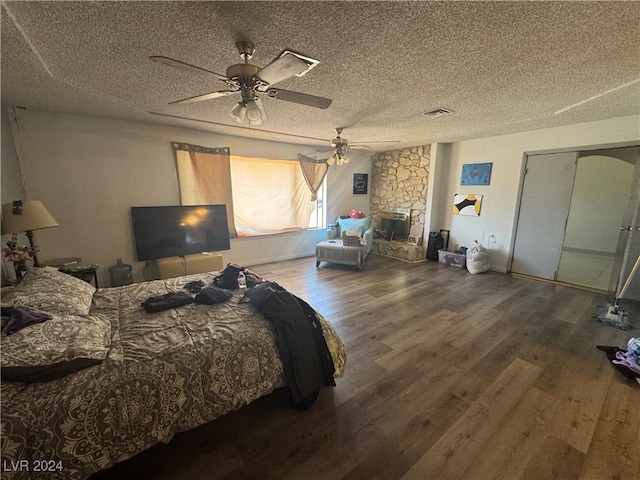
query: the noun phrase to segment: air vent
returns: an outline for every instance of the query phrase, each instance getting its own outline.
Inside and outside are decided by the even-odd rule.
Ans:
[[[441,107],[436,109],[425,112],[424,112],[420,115],[430,118],[434,118],[453,113],[453,111],[449,109]]]

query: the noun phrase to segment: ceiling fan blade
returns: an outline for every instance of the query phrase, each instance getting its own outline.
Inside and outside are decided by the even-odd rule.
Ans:
[[[333,151],[334,149],[334,147],[324,147],[320,148],[316,148],[315,151],[318,152],[326,152]]]
[[[375,153],[372,149],[356,148],[349,148],[349,151],[357,153],[361,153],[367,155],[372,155]]]
[[[299,58],[291,54],[287,54],[277,58],[271,63],[257,72],[255,76],[267,84],[272,85],[303,72],[308,69],[308,64]]]
[[[298,160],[303,161],[314,163],[325,163],[327,159],[328,158],[317,158],[314,156],[316,152],[309,152],[311,153],[303,154],[298,154]]]
[[[226,90],[224,91],[219,91],[187,98],[168,103],[171,105],[181,105],[199,102],[213,99],[229,95],[235,93],[240,90]]]
[[[370,148],[369,145],[372,144],[397,143],[400,143],[400,141],[370,141],[365,142],[352,143],[348,144],[351,146],[355,146],[367,148]]]
[[[324,109],[328,108],[332,102],[332,100],[327,98],[297,92],[274,88],[269,88],[266,93],[271,98],[287,101],[317,108]]]
[[[150,60],[170,66],[187,70],[193,71],[197,73],[204,73],[215,76],[218,79],[222,81],[226,81],[230,80],[226,77],[217,73],[189,64],[168,57],[160,56],[149,56]]]

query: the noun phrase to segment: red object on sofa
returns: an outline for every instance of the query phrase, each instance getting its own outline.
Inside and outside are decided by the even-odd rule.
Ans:
[[[353,209],[353,210],[350,211],[349,216],[351,218],[365,218],[366,216],[362,211]]]

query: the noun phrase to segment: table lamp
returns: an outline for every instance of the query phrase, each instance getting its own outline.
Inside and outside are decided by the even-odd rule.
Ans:
[[[30,244],[30,248],[35,248],[33,237],[33,231],[58,226],[58,224],[43,204],[39,201],[25,201],[17,200],[10,203],[2,205],[2,215],[1,228],[2,234],[9,234],[25,232]],[[34,266],[39,267],[37,256],[33,255]]]

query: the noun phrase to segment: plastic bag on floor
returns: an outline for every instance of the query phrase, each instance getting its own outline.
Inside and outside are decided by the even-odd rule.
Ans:
[[[481,244],[476,239],[475,245],[467,250],[466,255],[466,263],[468,271],[473,274],[486,272],[490,266],[488,249]]]

